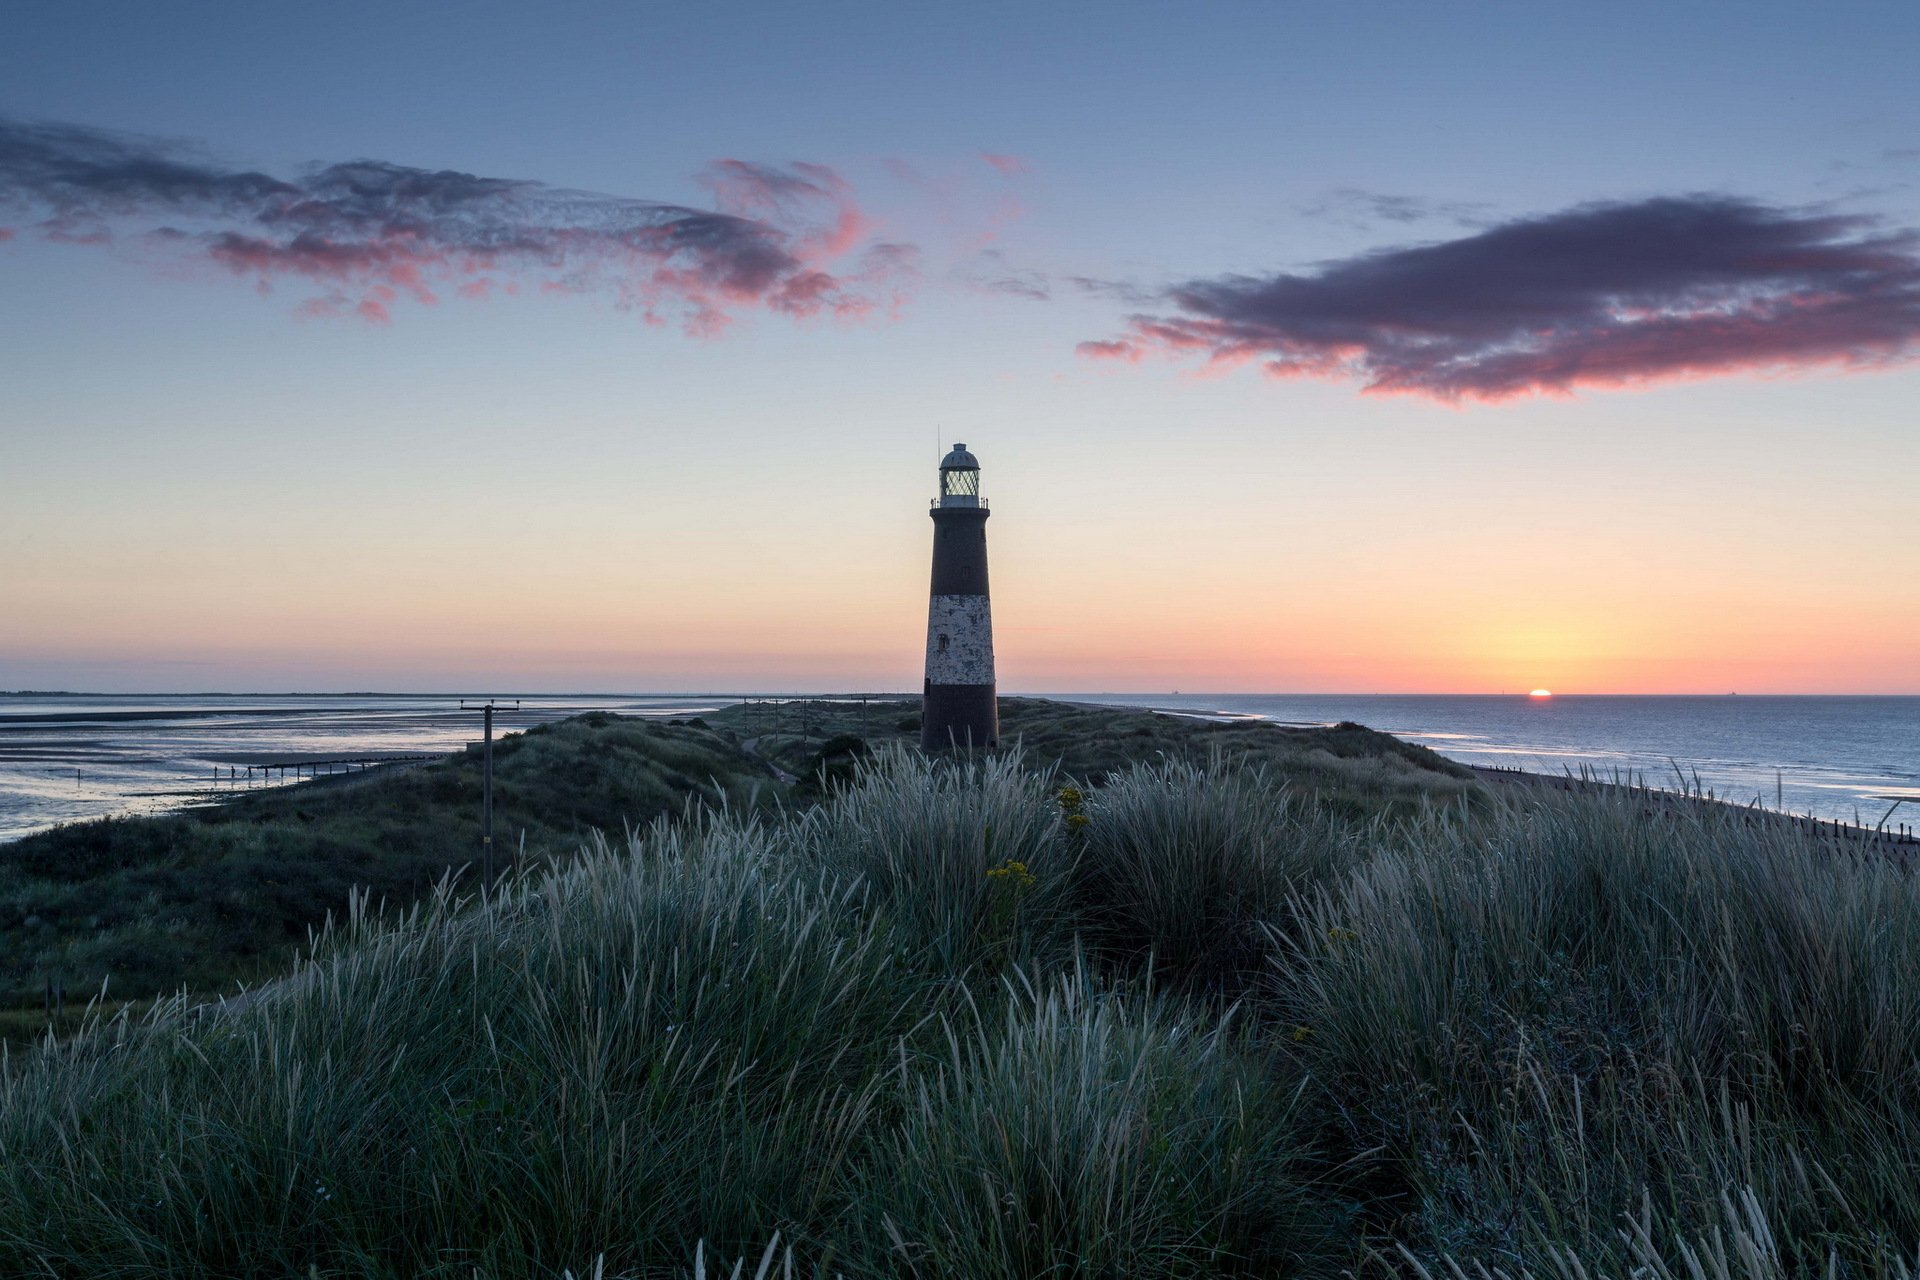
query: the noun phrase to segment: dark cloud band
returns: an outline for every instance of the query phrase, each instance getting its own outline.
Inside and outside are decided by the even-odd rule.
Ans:
[[[1696,196],[1592,205],[1510,222],[1450,241],[1370,253],[1326,264],[1312,273],[1196,280],[1166,292],[1170,314],[1137,314],[1121,337],[1080,344],[1083,356],[1136,360],[1151,352],[1196,353],[1215,363],[1259,362],[1269,374],[1355,380],[1370,392],[1486,400],[1751,371],[1882,366],[1920,355],[1920,258],[1913,233],[1886,231],[1868,219],[1790,211],[1731,197]]]
[[[713,210],[557,189],[538,183],[368,161],[331,165],[294,181],[228,168],[146,139],[69,126],[0,122],[0,209],[13,211],[47,239],[197,255],[263,285],[295,278],[317,286],[303,309],[388,319],[390,304],[402,295],[430,304],[447,285],[470,297],[534,286],[544,291],[607,292],[653,319],[678,317],[691,332],[717,333],[739,309],[759,307],[798,317],[822,313],[854,318],[897,298],[912,259],[906,246],[875,243],[846,183],[823,165],[775,166],[719,161],[706,177],[721,207]]]

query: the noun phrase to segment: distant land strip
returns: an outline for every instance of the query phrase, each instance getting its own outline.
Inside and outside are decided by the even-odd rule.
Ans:
[[[248,716],[337,713],[340,708],[304,707],[277,707],[273,708],[195,708],[164,710],[144,710],[26,713],[0,713],[0,724],[16,724],[74,722],[110,722],[204,718],[241,715]]]

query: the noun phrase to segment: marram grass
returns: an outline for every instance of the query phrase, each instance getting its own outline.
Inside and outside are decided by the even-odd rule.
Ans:
[[[1136,767],[1084,789],[1011,758],[940,763],[895,751],[806,815],[700,814],[510,880],[483,902],[445,890],[397,916],[353,909],[297,968],[226,1008],[176,998],[11,1060],[0,1074],[0,1276],[547,1276],[1106,1277],[1292,1275],[1568,1280],[1775,1280],[1814,1275],[1913,1280],[1920,1218],[1920,900],[1910,870],[1703,807],[1649,806],[1632,794],[1491,796],[1455,785],[1414,807],[1397,772],[1369,812],[1348,779],[1337,805],[1230,761]]]
[[[1284,1266],[1294,1152],[1289,1087],[1232,1018],[1181,1002],[1126,995],[1074,971],[1037,990],[1017,981],[999,1008],[944,1026],[944,1041],[928,1061],[902,1063],[900,1116],[864,1170],[858,1198],[875,1245],[903,1275],[950,1278],[990,1275],[1207,1276],[1253,1264]]]

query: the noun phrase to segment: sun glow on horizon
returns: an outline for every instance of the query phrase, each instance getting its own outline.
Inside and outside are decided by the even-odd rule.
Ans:
[[[1553,698],[1553,694],[1551,690],[1543,688],[1537,688],[1530,691],[1528,696],[1533,699],[1542,700]]]

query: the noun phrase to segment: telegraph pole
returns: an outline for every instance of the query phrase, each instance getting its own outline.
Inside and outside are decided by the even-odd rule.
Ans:
[[[491,885],[494,875],[494,858],[492,824],[493,802],[493,717],[496,710],[519,710],[520,702],[516,698],[509,707],[489,697],[484,703],[461,700],[461,710],[482,710],[484,727],[483,766],[482,844],[483,883]]]

